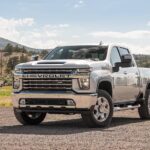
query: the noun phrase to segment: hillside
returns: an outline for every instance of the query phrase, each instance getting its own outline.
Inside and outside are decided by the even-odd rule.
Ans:
[[[150,55],[134,55],[134,57],[139,68],[140,67],[144,67],[149,68],[150,66]]]
[[[15,42],[5,39],[0,37],[0,49],[4,49],[5,48],[7,44],[11,44],[14,48],[16,45],[20,48],[23,48],[23,46],[26,50],[31,51],[38,50],[36,51],[41,51],[41,49],[36,49],[25,46]]]

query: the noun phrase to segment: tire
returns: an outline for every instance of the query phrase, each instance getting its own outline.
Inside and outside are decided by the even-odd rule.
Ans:
[[[113,113],[113,108],[112,99],[110,95],[105,91],[101,90],[99,90],[98,94],[97,103],[93,106],[91,108],[89,112],[83,113],[81,114],[82,118],[88,127],[93,127],[91,128],[98,127],[108,127],[110,124],[112,119]]]
[[[21,124],[26,125],[37,125],[41,123],[45,118],[46,117],[46,113],[39,113],[33,112],[35,113],[30,113],[19,111],[18,110],[14,108],[14,113],[16,118]]]
[[[145,99],[146,100],[141,103],[141,107],[138,109],[139,115],[141,119],[150,119],[150,90],[147,90],[146,92]]]

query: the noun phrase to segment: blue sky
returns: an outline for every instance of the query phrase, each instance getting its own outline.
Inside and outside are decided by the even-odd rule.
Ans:
[[[113,42],[122,44],[127,45],[132,48],[134,53],[150,53],[150,1],[148,0],[93,0],[26,0],[6,0],[1,2],[0,9],[0,36],[31,47],[38,48],[49,48],[54,47],[58,45],[83,44],[93,44],[98,43],[101,39],[105,43],[109,43]]]

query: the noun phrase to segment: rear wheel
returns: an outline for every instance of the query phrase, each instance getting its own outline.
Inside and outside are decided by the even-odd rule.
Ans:
[[[83,119],[89,127],[106,127],[110,125],[112,119],[113,113],[113,106],[111,97],[106,91],[100,90],[99,91],[97,101],[95,105],[91,107],[90,112],[85,113],[81,114],[81,115]]]
[[[145,98],[145,102],[144,100],[141,104],[141,107],[138,109],[139,115],[141,119],[150,119],[150,90],[147,90]]]
[[[45,119],[46,115],[46,113],[31,112],[33,113],[19,111],[16,109],[14,109],[14,113],[16,118],[21,124],[26,125],[35,125],[39,124]]]

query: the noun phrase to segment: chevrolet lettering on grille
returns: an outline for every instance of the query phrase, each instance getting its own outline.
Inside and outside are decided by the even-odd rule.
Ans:
[[[71,75],[61,74],[25,74],[21,76],[24,78],[67,78],[71,77]]]

